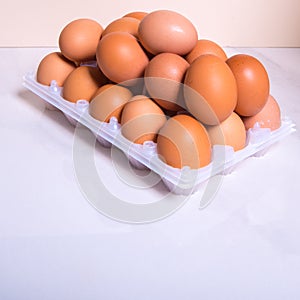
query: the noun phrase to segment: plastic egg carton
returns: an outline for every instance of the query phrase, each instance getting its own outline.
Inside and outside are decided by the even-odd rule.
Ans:
[[[183,194],[187,195],[196,192],[209,179],[217,175],[225,175],[231,173],[237,166],[242,161],[252,156],[260,156],[264,155],[270,146],[289,134],[296,130],[295,125],[289,118],[283,118],[281,127],[275,131],[257,126],[247,131],[247,146],[243,149],[235,152],[231,146],[214,145],[212,151],[212,160],[210,164],[204,167],[197,169],[191,169],[187,166],[180,169],[172,167],[166,164],[158,157],[156,149],[156,143],[150,141],[146,142],[142,145],[133,143],[125,138],[121,133],[120,125],[116,118],[112,117],[108,123],[98,121],[89,115],[89,102],[85,100],[78,100],[76,104],[65,100],[61,97],[61,92],[62,88],[58,87],[54,80],[49,87],[36,82],[35,73],[29,73],[24,76],[24,86],[40,97],[45,100],[48,107],[54,106],[63,113],[73,126],[79,123],[85,126],[94,133],[99,143],[105,147],[115,146],[124,152],[133,166],[139,169],[149,168],[160,176],[162,180],[171,192],[178,194]]]

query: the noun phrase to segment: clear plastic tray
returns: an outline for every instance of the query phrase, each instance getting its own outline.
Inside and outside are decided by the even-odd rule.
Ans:
[[[55,107],[62,112],[71,123],[75,126],[78,122],[91,130],[95,135],[98,141],[105,147],[116,146],[126,154],[131,164],[138,169],[149,168],[160,176],[165,184],[171,192],[178,194],[189,194],[197,191],[204,182],[216,175],[225,175],[229,173],[242,161],[252,156],[261,156],[268,150],[270,146],[289,134],[295,131],[295,125],[289,118],[284,117],[280,128],[274,131],[267,128],[262,128],[256,127],[247,131],[247,146],[240,151],[234,151],[232,147],[219,145],[213,146],[212,153],[212,160],[210,164],[202,168],[195,170],[185,166],[181,169],[174,168],[164,163],[158,156],[156,150],[156,144],[151,141],[145,142],[143,145],[135,144],[128,140],[121,134],[120,125],[114,117],[110,119],[110,123],[101,122],[91,117],[88,110],[89,102],[85,100],[80,100],[74,103],[64,100],[61,96],[61,88],[57,86],[54,80],[49,87],[38,83],[35,78],[35,74],[32,72],[25,75],[23,84],[28,89],[46,101],[47,104]]]

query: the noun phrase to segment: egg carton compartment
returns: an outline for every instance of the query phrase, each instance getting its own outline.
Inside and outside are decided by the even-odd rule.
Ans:
[[[23,85],[35,94],[42,98],[51,109],[55,108],[62,112],[73,126],[80,124],[91,130],[100,144],[105,147],[115,146],[124,152],[132,166],[138,169],[148,168],[157,173],[170,191],[177,194],[190,194],[196,192],[208,180],[212,177],[218,175],[226,175],[230,173],[244,160],[252,156],[260,156],[264,155],[272,145],[284,137],[296,130],[295,125],[288,117],[282,118],[282,123],[279,129],[272,131],[267,128],[261,128],[257,125],[247,131],[247,142],[246,147],[238,151],[234,151],[232,147],[228,146],[218,145],[213,146],[212,153],[212,160],[210,164],[204,167],[197,169],[191,169],[187,166],[180,169],[171,167],[165,163],[158,157],[156,149],[156,143],[149,141],[141,145],[133,143],[125,138],[121,133],[121,127],[116,118],[112,117],[108,123],[99,121],[90,116],[88,108],[90,103],[85,100],[79,100],[75,103],[69,102],[61,97],[62,88],[58,87],[54,80],[49,87],[36,82],[35,75],[32,71],[24,76]]]

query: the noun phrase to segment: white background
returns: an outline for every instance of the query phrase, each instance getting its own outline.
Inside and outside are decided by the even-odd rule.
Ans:
[[[72,153],[74,128],[59,111],[46,110],[43,101],[22,87],[22,76],[27,72],[35,69],[42,57],[53,49],[41,48],[15,49],[0,49],[1,61],[0,165],[0,299],[223,299],[291,299],[300,299],[300,220],[299,215],[300,135],[299,130],[278,143],[263,157],[247,159],[232,173],[224,177],[218,193],[210,205],[203,210],[199,210],[200,192],[193,195],[180,210],[160,221],[149,224],[135,225],[117,222],[102,215],[92,207],[81,192],[74,171]],[[267,49],[227,48],[228,54],[237,52],[252,54],[262,61],[268,71],[271,82],[271,92],[280,104],[283,114],[292,118],[298,128],[300,123],[299,97],[300,93],[300,49]],[[111,167],[110,150],[97,146],[95,157],[100,176],[108,185],[112,192],[122,191],[124,185]],[[121,193],[125,200],[139,202],[156,200],[167,192],[161,183],[154,188],[143,190],[127,189],[127,194]],[[113,177],[112,182],[108,184],[108,173]]]
[[[281,47],[300,47],[300,37],[299,33],[300,23],[300,0],[231,0],[227,1],[219,0],[206,1],[202,0],[165,0],[137,1],[139,0],[124,1],[120,0],[110,1],[91,0],[77,1],[45,0],[30,0],[24,1],[10,0],[5,2],[5,8],[0,10],[0,46],[45,46],[56,47],[58,43],[58,36],[63,27],[72,20],[78,18],[92,18],[96,20],[104,27],[114,20],[131,11],[144,11],[149,12],[159,9],[170,9],[179,12],[191,20],[198,30],[199,38],[209,38],[224,46]]]

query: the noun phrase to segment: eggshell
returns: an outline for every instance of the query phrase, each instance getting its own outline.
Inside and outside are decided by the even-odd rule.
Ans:
[[[259,60],[252,56],[245,54],[238,54],[231,57],[227,60],[227,63],[236,78],[238,94],[237,103],[235,110],[239,115],[244,116],[251,116],[257,114],[263,107],[266,103],[269,95],[270,87],[269,78],[266,70],[263,65]]]
[[[123,17],[130,17],[135,18],[139,20],[141,20],[149,13],[140,11],[133,11],[135,12],[130,12],[124,15]]]
[[[166,121],[166,117],[160,107],[148,97],[141,95],[135,96],[124,106],[121,119],[121,131],[124,136],[129,140],[133,142],[138,144],[142,144],[146,141],[156,141],[158,131],[163,125]]]
[[[104,30],[101,37],[103,37],[107,34],[112,32],[116,32],[120,31],[123,32],[127,32],[131,34],[136,37],[138,37],[138,29],[140,21],[138,19],[130,17],[122,17],[122,18],[112,21]]]
[[[67,59],[59,52],[53,52],[48,54],[43,58],[39,64],[36,75],[36,78],[39,83],[46,85],[50,85],[52,80],[55,80],[58,86],[63,86],[64,82],[67,77],[76,67],[74,63]]]
[[[103,31],[102,27],[99,23],[94,20],[90,19],[76,19],[65,26],[61,32],[59,36],[59,47],[63,55],[69,59],[75,62],[79,63],[88,61],[95,60],[96,50],[99,40]]]
[[[87,66],[80,66],[70,73],[70,75],[66,79],[63,87],[62,96],[65,99],[72,102],[77,102],[77,100],[84,99],[90,101],[93,96],[100,86],[101,86],[108,82],[106,78],[97,67]]]
[[[106,84],[99,88],[96,92],[93,98],[90,103],[89,108],[89,112],[92,117],[100,121],[104,122],[108,122],[111,117],[116,117],[119,122],[121,121],[121,115],[124,105],[132,98],[132,94],[129,89],[118,85],[112,84]]]
[[[187,70],[185,77],[184,96],[185,102],[188,110],[195,118],[208,125],[216,125],[228,118],[235,108],[237,100],[237,88],[235,78],[232,72],[226,63],[220,58],[211,54],[206,54],[195,59]]]
[[[247,130],[254,127],[257,123],[261,128],[270,128],[271,130],[275,130],[279,128],[281,125],[281,115],[280,108],[277,102],[272,95],[269,95],[266,103],[264,106],[256,115],[248,117],[243,117],[243,121],[245,126]]]
[[[211,145],[207,131],[203,125],[192,117],[184,114],[180,114],[170,118],[168,120],[159,132],[157,140],[157,150],[159,157],[169,165],[175,168],[181,168],[185,166],[188,166],[194,170],[207,165],[211,162]]]
[[[99,42],[96,56],[98,65],[102,71],[111,81],[128,85],[132,85],[135,83],[134,79],[142,77],[144,75],[144,71],[149,61],[147,56],[134,36],[126,32],[113,32],[104,36]]]
[[[185,59],[191,64],[195,59],[201,55],[207,54],[211,54],[215,55],[219,57],[223,60],[225,61],[227,60],[227,56],[225,52],[222,48],[222,47],[213,41],[204,39],[200,39],[199,41],[198,39],[196,46],[186,55]]]
[[[206,128],[210,138],[212,145],[227,145],[233,147],[235,151],[241,150],[245,147],[246,143],[246,132],[244,124],[241,118],[234,112],[230,116],[220,123],[220,125],[211,126],[207,126]]]
[[[192,23],[184,16],[176,12],[168,10],[158,10],[150,13],[141,20],[138,31],[140,41],[147,51],[155,55],[164,52],[171,52],[180,55],[184,55],[191,51],[196,45],[198,37],[196,29]]]
[[[188,62],[183,58],[177,54],[169,53],[162,53],[157,55],[150,61],[145,70],[144,79],[146,88],[150,95],[159,105],[168,110],[176,111],[181,110],[184,105],[183,96],[183,84],[184,78],[186,71],[189,66]]]

